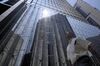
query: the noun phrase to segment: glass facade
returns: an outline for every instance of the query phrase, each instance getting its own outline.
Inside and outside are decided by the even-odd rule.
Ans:
[[[87,21],[92,25],[96,26],[100,28],[100,26],[94,21],[96,20],[91,19],[93,18],[87,16],[89,16],[89,14],[92,14],[90,13],[87,14],[85,10],[84,12],[82,8],[81,10],[81,8],[77,6],[76,9],[80,14],[83,14],[81,15],[85,18],[87,18],[88,17],[88,18]]]
[[[96,20],[93,20],[90,16],[87,20],[89,21],[89,23],[100,28],[100,26],[94,21]]]
[[[100,35],[100,29],[99,29],[96,27],[86,23],[83,22],[85,21],[81,21],[71,17],[67,16],[67,18],[71,26],[77,37],[81,37],[86,38],[92,37]]]
[[[84,15],[82,16],[86,18],[86,17],[89,15],[85,13],[80,7],[76,7],[76,9],[79,13],[80,11],[80,14]]]
[[[0,3],[3,3],[9,1],[7,0],[0,0]]]

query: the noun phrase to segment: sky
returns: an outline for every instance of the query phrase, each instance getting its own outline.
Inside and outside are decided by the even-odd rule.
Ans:
[[[100,0],[83,0],[92,6],[100,10]],[[67,0],[73,7],[74,5],[77,1],[78,0]]]
[[[67,0],[69,3],[69,5],[70,3],[73,7],[74,5],[75,4],[77,0]]]

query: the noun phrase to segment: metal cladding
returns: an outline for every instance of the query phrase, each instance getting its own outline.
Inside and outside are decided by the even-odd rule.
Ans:
[[[100,10],[97,8],[95,8],[96,5],[93,6],[86,1],[84,0],[77,0],[77,2],[74,7],[75,7],[75,8],[79,13],[83,15],[83,16],[90,24],[98,27],[99,29],[100,27],[100,17],[99,19],[100,15]],[[95,3],[96,3],[96,2],[95,1]]]
[[[16,4],[12,5],[6,9],[5,8],[3,12],[0,11],[1,12],[0,19],[0,66],[71,66],[71,62],[67,59],[67,51],[66,53],[67,46],[71,38],[77,37],[80,36],[84,36],[88,37],[87,35],[89,34],[88,31],[84,32],[86,31],[82,32],[83,30],[82,29],[83,29],[87,29],[89,25],[87,24],[86,23],[83,17],[72,7],[65,1],[67,0],[29,0],[26,2],[25,2],[26,0],[19,0]],[[94,32],[90,34],[88,39],[91,40],[92,43],[91,34],[93,38],[94,37],[98,35],[100,30],[93,26],[91,26],[92,31],[90,30],[89,32],[92,32],[95,29],[93,28],[97,29],[98,32]],[[98,66],[99,66],[97,57],[98,53],[94,58],[96,57],[97,62]],[[83,28],[81,29],[80,29],[77,27],[79,27]],[[88,49],[92,52],[90,47],[90,49]],[[8,1],[12,1],[14,0],[10,0]],[[81,22],[85,22],[85,24],[84,24],[84,23]],[[94,35],[92,34],[97,33]],[[16,0],[15,0],[13,1],[18,1]],[[93,50],[94,52],[96,51],[94,50]],[[94,54],[95,56],[95,53]]]
[[[49,18],[43,19],[38,22],[37,27],[35,39],[33,45],[33,47],[31,53],[32,53],[31,60],[32,60],[30,64],[32,65],[30,66],[39,66],[37,65],[46,66],[67,66],[67,65],[68,61],[67,63],[66,49],[68,42],[67,35],[66,33],[73,30],[70,29],[72,28],[67,29],[69,28],[66,28],[70,26],[67,26],[68,25],[68,23],[66,19],[63,19],[66,17],[59,14],[56,15],[55,15]]]
[[[14,65],[14,64],[16,60],[14,59],[17,59],[17,56],[20,50],[20,46],[22,45],[23,41],[23,40],[19,35],[15,34],[13,33],[15,32],[11,32],[11,38],[7,37],[10,38],[5,40],[6,41],[1,44],[4,45],[2,44],[6,44],[5,48],[0,52],[0,66],[9,66]],[[9,42],[5,43],[7,40]],[[1,48],[0,49],[2,48],[0,45]]]
[[[24,11],[26,7],[25,4],[25,2],[21,0],[22,1],[19,1],[15,3],[13,4],[15,5],[10,5],[6,3],[0,3],[0,66],[12,66],[13,65],[14,66],[18,55],[20,50],[20,48],[23,42],[23,40],[20,35],[14,33],[14,31],[12,29],[15,25],[17,22],[17,21],[20,17]]]

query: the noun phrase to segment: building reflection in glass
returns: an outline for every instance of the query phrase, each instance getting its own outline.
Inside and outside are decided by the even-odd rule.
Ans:
[[[67,16],[67,18],[71,26],[77,37],[89,38],[92,37],[100,35],[100,29],[92,25],[88,24],[83,21],[77,19]]]

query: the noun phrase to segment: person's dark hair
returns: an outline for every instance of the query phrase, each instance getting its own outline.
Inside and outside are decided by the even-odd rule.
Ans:
[[[73,38],[74,38],[74,36],[72,32],[66,32],[67,38],[69,40]]]
[[[74,64],[74,66],[94,66],[94,64],[89,56],[83,56],[79,58]]]

